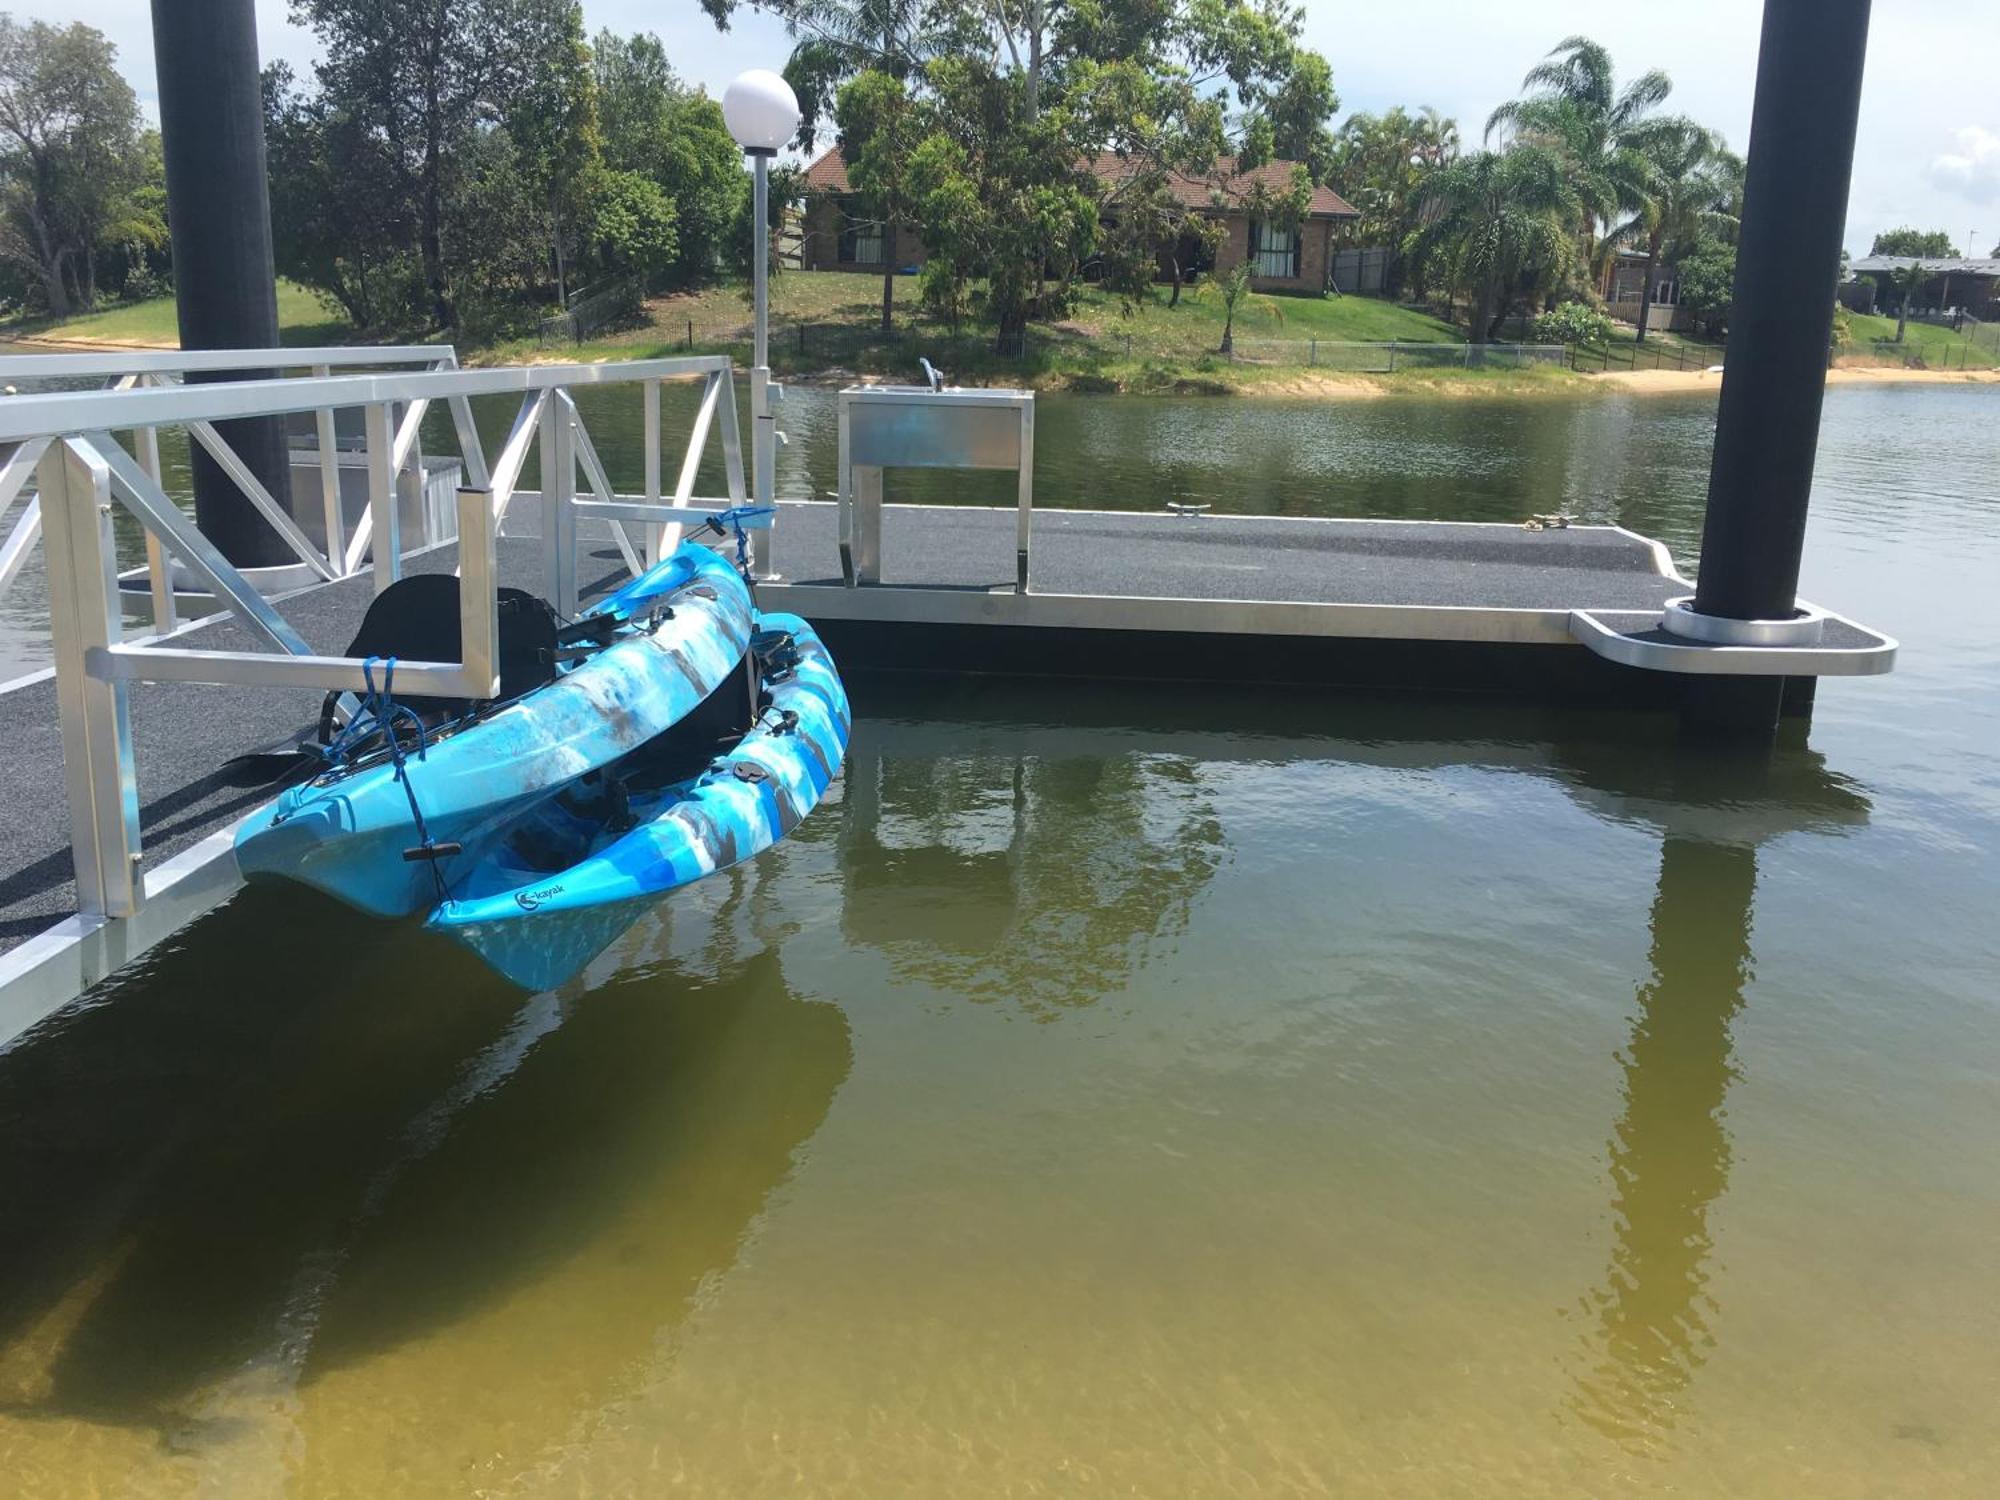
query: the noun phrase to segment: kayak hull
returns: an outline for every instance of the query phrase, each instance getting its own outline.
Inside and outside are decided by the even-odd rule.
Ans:
[[[627,626],[604,648],[554,680],[489,715],[434,738],[421,755],[406,755],[408,791],[387,759],[329,773],[288,791],[247,820],[236,836],[236,861],[246,880],[283,879],[314,887],[370,914],[395,918],[423,913],[438,900],[438,877],[449,889],[517,819],[583,776],[625,756],[692,712],[737,668],[747,650],[754,617],[748,590],[733,565],[709,548],[690,542],[598,609],[636,598],[670,605],[673,614],[649,629]],[[463,852],[438,859],[436,878],[426,862],[405,861],[403,852],[419,842],[410,810],[412,791],[434,844],[458,843]]]
[[[819,803],[843,762],[852,722],[845,689],[824,646],[806,623],[794,615],[766,614],[759,627],[793,636],[797,664],[765,684],[771,705],[741,741],[698,776],[631,803],[638,824],[620,835],[603,837],[586,857],[557,871],[528,868],[502,844],[452,887],[452,897],[433,910],[426,925],[463,943],[512,982],[533,990],[553,989],[581,970],[654,900],[755,855],[781,840]],[[554,820],[568,815],[553,805],[534,816]]]

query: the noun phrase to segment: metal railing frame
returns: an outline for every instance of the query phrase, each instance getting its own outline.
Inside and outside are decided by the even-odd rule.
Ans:
[[[303,368],[322,378],[336,369],[413,367],[425,371],[457,371],[460,365],[451,345],[406,345],[298,350],[278,349],[41,354],[0,357],[0,381],[28,379],[98,379],[116,391],[179,385],[186,375]],[[355,573],[370,545],[372,512],[348,539],[340,496],[339,465],[332,408],[315,412],[326,548],[321,551],[208,422],[188,423],[189,438],[208,452],[230,480],[308,570],[322,581]],[[40,499],[31,496],[0,548],[0,595],[22,571],[42,528]],[[427,403],[417,403],[405,414],[389,464],[392,485],[422,487],[423,463],[417,434]],[[149,588],[156,630],[171,630],[178,620],[171,575],[156,538],[149,531],[147,550]],[[457,397],[451,406],[468,480],[478,487],[484,483],[484,459],[465,399]],[[42,450],[22,447],[0,469],[0,515],[7,510],[34,471]],[[163,479],[155,431],[133,431],[134,447],[156,486]]]
[[[116,918],[137,915],[146,896],[128,695],[131,682],[181,682],[355,693],[366,688],[364,661],[317,654],[164,491],[157,474],[157,433],[163,427],[201,428],[232,418],[363,408],[369,438],[370,500],[377,592],[401,575],[396,496],[389,478],[400,435],[390,433],[394,408],[412,412],[442,399],[464,413],[466,483],[457,492],[462,659],[398,662],[395,681],[417,695],[485,699],[498,693],[496,538],[513,500],[533,498],[538,507],[550,602],[566,616],[578,609],[577,522],[588,517],[611,525],[626,566],[635,575],[676,546],[686,524],[745,501],[747,488],[730,361],[721,355],[595,365],[315,377],[159,387],[121,380],[119,389],[15,397],[0,403],[0,441],[21,444],[6,467],[33,466],[41,503],[58,707],[80,914]],[[125,640],[112,523],[118,505],[143,525],[150,545],[198,578],[269,651],[209,650],[172,646],[168,629]],[[639,384],[645,402],[645,494],[616,495],[570,394],[575,385]],[[660,384],[700,378],[704,388],[673,495],[661,494]],[[517,393],[522,400],[512,428],[489,469],[480,450],[468,403],[474,396]],[[728,495],[703,498],[692,493],[700,459],[718,414]],[[539,493],[518,488],[527,457],[539,447],[544,477]],[[771,532],[756,532],[752,569],[767,572]],[[625,522],[645,527],[643,548],[624,534]],[[137,459],[113,433],[133,433]],[[578,467],[593,498],[578,498]]]

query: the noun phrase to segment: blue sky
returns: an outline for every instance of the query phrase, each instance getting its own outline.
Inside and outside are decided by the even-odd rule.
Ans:
[[[1456,117],[1470,140],[1536,59],[1564,35],[1584,30],[1608,47],[1625,75],[1660,66],[1676,81],[1673,107],[1721,130],[1739,150],[1747,145],[1760,7],[1754,0],[1675,0],[1671,5],[1610,7],[1565,0],[1405,0],[1396,3],[1308,3],[1307,40],[1331,59],[1344,111],[1430,103]],[[1847,246],[1862,255],[1876,231],[1904,223],[1947,230],[1967,253],[1984,254],[2000,242],[2000,31],[1992,15],[1956,0],[1875,0],[1871,47],[1851,197]],[[781,65],[788,44],[779,25],[746,12],[720,36],[693,0],[583,0],[589,27],[657,31],[682,75],[717,90],[743,67]],[[148,0],[0,0],[16,17],[94,24],[118,45],[121,65],[149,108],[154,93]],[[257,0],[263,55],[286,58],[305,74],[315,54],[311,36],[290,24],[288,0]]]

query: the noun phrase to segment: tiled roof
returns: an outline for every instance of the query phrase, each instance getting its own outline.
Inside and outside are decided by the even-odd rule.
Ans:
[[[1226,201],[1240,201],[1258,184],[1274,194],[1288,191],[1295,163],[1276,159],[1249,171],[1237,172],[1234,157],[1219,157],[1211,178],[1172,174],[1168,183],[1177,200],[1188,207],[1210,207],[1218,190]],[[1357,218],[1359,212],[1328,186],[1314,187],[1307,214],[1314,218]],[[1110,182],[1129,174],[1128,160],[1114,153],[1099,153],[1091,164],[1093,174],[1101,181]]]
[[[1289,188],[1293,162],[1273,161],[1246,172],[1236,173],[1233,157],[1221,157],[1213,180],[1176,174],[1169,181],[1177,200],[1190,207],[1205,208],[1212,204],[1218,188],[1226,200],[1241,200],[1257,183],[1276,193]],[[809,165],[804,178],[807,191],[838,193],[850,191],[846,165],[837,145],[826,150]],[[1314,188],[1307,215],[1314,218],[1357,218],[1358,212],[1331,188],[1319,186]],[[1128,173],[1127,160],[1114,153],[1101,153],[1091,162],[1093,173],[1103,182],[1112,182]]]
[[[1871,256],[1852,261],[1849,268],[1856,273],[1888,272],[1899,271],[1921,263],[1926,272],[1933,275],[1949,273],[1989,277],[2000,276],[2000,257],[1931,257]]]

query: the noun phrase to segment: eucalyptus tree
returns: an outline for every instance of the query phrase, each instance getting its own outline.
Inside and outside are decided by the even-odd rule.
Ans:
[[[0,12],[0,254],[38,278],[50,314],[66,317],[74,300],[95,301],[97,255],[103,248],[137,239],[163,241],[165,224],[139,197],[147,179],[145,147],[135,95],[115,69],[115,49],[101,32],[82,24],[19,23]]]
[[[927,245],[926,297],[938,306],[960,307],[962,289],[981,274],[1000,352],[1018,353],[1030,316],[1058,316],[1072,304],[1083,267],[1104,247],[1101,220],[1111,220],[1113,259],[1125,288],[1140,295],[1151,288],[1140,269],[1168,237],[1208,206],[1173,191],[1176,177],[1215,175],[1228,120],[1239,140],[1324,163],[1331,151],[1324,123],[1335,106],[1330,67],[1298,43],[1304,9],[1284,0],[1016,0],[930,0],[896,36],[914,64],[901,80],[923,107],[927,130],[908,155],[909,200]],[[814,85],[821,49],[862,60],[873,46],[855,0],[747,0],[795,27],[794,81]],[[738,0],[702,0],[719,24],[726,24]],[[836,6],[843,32],[814,5]]]
[[[1483,151],[1466,156],[1439,170],[1429,182],[1422,209],[1424,223],[1413,239],[1413,249],[1427,276],[1469,295],[1471,341],[1485,344],[1516,301],[1551,294],[1574,271],[1579,252],[1572,226],[1585,205],[1565,156],[1548,146],[1522,140],[1503,152]]]
[[[1690,247],[1704,238],[1732,241],[1738,220],[1736,202],[1743,169],[1718,134],[1685,119],[1654,120],[1634,135],[1635,146],[1646,166],[1635,212],[1606,236],[1611,247],[1643,246],[1647,254],[1635,341],[1644,342],[1664,247],[1674,243]]]
[[[324,51],[315,76],[332,109],[382,141],[392,182],[410,207],[429,320],[439,327],[456,327],[461,316],[453,290],[455,260],[475,283],[492,284],[489,261],[505,257],[535,226],[524,221],[558,211],[561,189],[588,170],[592,146],[583,138],[595,116],[580,92],[588,87],[587,55],[581,51],[581,11],[575,0],[292,0],[292,17],[312,30]],[[473,201],[483,214],[505,214],[504,222],[488,222],[483,236],[455,207]],[[447,229],[461,226],[448,255]],[[505,131],[508,143],[488,138]]]
[[[711,275],[719,263],[743,252],[734,233],[749,193],[741,155],[714,100],[676,75],[658,38],[648,32],[622,37],[605,29],[592,42],[601,147],[606,170],[629,180],[612,185],[611,192],[630,203],[645,198],[629,178],[648,179],[672,204],[674,249],[669,274],[678,285],[692,284]]]
[[[1671,79],[1661,70],[1651,70],[1619,87],[1609,51],[1589,37],[1574,35],[1563,40],[1522,79],[1523,97],[1498,106],[1485,124],[1488,141],[1499,131],[1515,141],[1534,142],[1557,149],[1569,159],[1579,204],[1576,229],[1594,272],[1601,272],[1611,247],[1597,236],[1621,214],[1635,213],[1641,205],[1648,166],[1639,142],[1654,113],[1672,92]]]

